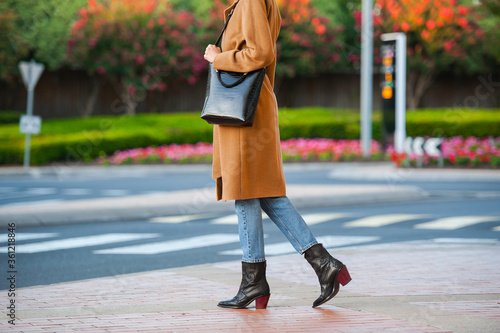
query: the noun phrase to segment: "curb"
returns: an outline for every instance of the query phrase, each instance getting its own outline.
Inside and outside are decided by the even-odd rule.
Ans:
[[[365,166],[361,164],[346,166],[339,165],[337,168],[332,168],[327,177],[331,179],[351,180],[374,181],[384,181],[391,184],[400,183],[407,181],[426,182],[500,182],[500,170],[496,169],[442,169],[402,168],[398,168],[393,165],[389,165],[380,163],[382,164],[373,164],[369,166]]]
[[[97,175],[118,176],[149,174],[154,174],[173,171],[178,172],[211,172],[211,164],[151,164],[149,165],[132,165],[110,166],[88,165],[59,165],[51,166],[31,167],[27,169],[15,166],[9,167],[0,167],[0,179],[16,177],[25,178],[33,178],[35,179],[48,176],[63,177],[88,177]]]
[[[162,216],[187,215],[205,213],[234,213],[234,205],[232,201],[224,202],[215,202],[215,188],[202,188],[193,190],[187,190],[113,198],[107,198],[76,200],[47,204],[32,204],[0,207],[0,226],[5,227],[9,222],[14,222],[20,227],[100,222],[142,220]],[[349,205],[359,205],[420,200],[427,198],[428,194],[416,186],[366,185],[288,185],[287,190],[287,195],[298,209],[325,208],[339,207]]]
[[[284,170],[290,172],[317,170],[330,170],[328,177],[332,179],[372,181],[385,181],[392,184],[407,181],[425,181],[430,182],[439,181],[452,182],[456,181],[467,182],[487,182],[491,181],[500,182],[500,169],[458,169],[446,168],[442,169],[436,168],[398,168],[391,162],[330,162],[284,163]],[[57,165],[25,168],[16,166],[6,167],[0,167],[0,180],[12,178],[30,178],[35,179],[48,176],[62,178],[69,177],[83,178],[103,175],[110,177],[128,176],[132,175],[136,176],[174,172],[211,172],[211,164],[153,164],[151,165],[130,165],[110,166],[88,165]]]

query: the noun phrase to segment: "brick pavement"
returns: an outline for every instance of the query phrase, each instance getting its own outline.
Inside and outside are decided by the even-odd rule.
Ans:
[[[240,281],[240,262],[236,261],[147,272],[18,289],[16,326],[8,325],[5,314],[0,321],[0,331],[12,332],[277,332],[500,332],[500,260],[498,245],[450,244],[438,244],[431,241],[420,241],[332,249],[332,253],[348,265],[353,281],[341,290],[338,296],[319,309],[311,309],[312,302],[320,293],[314,273],[305,260],[296,254],[268,258],[268,278],[272,293],[268,309],[259,311],[254,308],[242,310],[221,309],[216,306],[218,301],[234,296]],[[6,299],[6,291],[2,291],[2,300]]]

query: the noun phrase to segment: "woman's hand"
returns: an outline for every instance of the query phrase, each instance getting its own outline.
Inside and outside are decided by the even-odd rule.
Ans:
[[[213,63],[216,56],[221,53],[221,52],[220,48],[214,45],[211,44],[207,46],[204,56],[204,59],[208,61],[209,63]]]

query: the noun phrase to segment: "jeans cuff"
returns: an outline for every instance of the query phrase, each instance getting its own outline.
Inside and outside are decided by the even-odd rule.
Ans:
[[[312,242],[299,251],[300,254],[304,254],[307,250],[317,244],[319,243],[316,240]]]
[[[243,262],[248,263],[258,263],[265,262],[266,260],[265,258],[262,258],[258,259],[242,259]]]

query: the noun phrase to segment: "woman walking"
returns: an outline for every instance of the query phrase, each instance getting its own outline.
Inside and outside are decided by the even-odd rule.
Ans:
[[[321,288],[321,295],[313,302],[313,307],[317,307],[334,297],[339,290],[339,284],[346,285],[350,280],[349,273],[343,263],[333,257],[318,243],[300,214],[286,196],[286,187],[283,171],[278,122],[278,110],[276,98],[273,90],[276,64],[276,42],[281,25],[281,19],[276,0],[235,0],[233,4],[225,10],[225,19],[233,11],[222,41],[222,51],[212,44],[206,48],[205,59],[212,64],[215,69],[242,73],[254,71],[265,67],[267,72],[259,99],[253,126],[249,127],[214,126],[213,151],[213,177],[216,181],[217,191],[217,200],[235,200],[235,210],[238,217],[239,237],[243,253],[242,264],[242,281],[237,295],[229,300],[220,302],[218,306],[226,308],[245,308],[255,300],[257,309],[266,309],[271,290],[266,280],[266,268],[262,216],[262,209],[284,234],[297,251],[309,262],[317,274]]]

